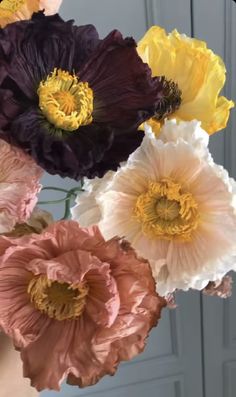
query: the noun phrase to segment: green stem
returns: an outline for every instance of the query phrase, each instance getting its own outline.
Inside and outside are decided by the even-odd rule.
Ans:
[[[50,186],[45,186],[47,187],[43,187],[42,190],[42,191],[45,190],[51,190],[58,191],[66,193],[68,193],[68,190],[66,189],[64,189],[56,187]]]
[[[64,189],[56,187],[51,186],[43,187],[42,190],[53,190],[62,192],[67,193],[65,197],[61,199],[56,200],[40,201],[37,203],[40,205],[44,205],[59,204],[64,202],[65,204],[65,211],[62,220],[68,219],[70,215],[70,205],[72,196],[75,196],[75,198],[77,194],[75,193],[80,192],[84,191],[83,190],[82,186],[82,182],[80,187],[76,187],[69,190]]]
[[[64,215],[62,219],[63,220],[68,219],[70,216],[70,208],[71,200],[71,196],[75,194],[75,192],[79,191],[83,191],[82,190],[81,188],[75,188],[71,189],[68,193],[66,197],[65,204],[65,210]]]
[[[67,200],[69,199],[66,197],[65,198],[56,200],[44,201],[39,201],[38,204],[39,205],[56,204],[58,204],[66,201]]]

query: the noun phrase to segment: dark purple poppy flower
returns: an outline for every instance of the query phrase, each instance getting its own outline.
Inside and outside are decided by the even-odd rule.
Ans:
[[[103,40],[99,40],[96,29],[91,25],[76,27],[72,21],[65,22],[57,15],[47,17],[41,12],[34,15],[31,21],[22,21],[11,24],[0,31],[0,136],[13,144],[22,148],[34,158],[39,165],[49,173],[79,179],[84,176],[90,177],[101,176],[109,169],[115,169],[141,143],[142,133],[138,131],[139,125],[160,111],[166,94],[166,81],[162,78],[152,78],[150,69],[137,54],[135,41],[130,38],[124,39],[118,31],[113,31]]]

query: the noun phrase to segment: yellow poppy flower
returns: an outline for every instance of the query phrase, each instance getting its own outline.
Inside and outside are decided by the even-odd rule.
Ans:
[[[234,106],[234,103],[223,96],[219,96],[225,82],[226,68],[221,58],[208,49],[205,42],[190,38],[184,35],[179,34],[177,30],[167,35],[164,29],[157,26],[153,26],[148,31],[138,45],[138,50],[139,54],[144,61],[148,63],[152,71],[153,76],[164,76],[168,79],[176,83],[181,91],[181,103],[178,109],[173,112],[168,118],[175,118],[178,120],[190,121],[194,119],[201,121],[203,129],[212,134],[224,128],[227,124],[230,109]],[[158,134],[160,129],[161,124],[160,120],[154,118],[149,122],[156,134]]]
[[[47,15],[53,14],[57,12],[61,4],[62,0],[2,0],[0,3],[0,27],[4,27],[8,24],[19,20],[23,20],[30,19],[33,13],[43,9]]]

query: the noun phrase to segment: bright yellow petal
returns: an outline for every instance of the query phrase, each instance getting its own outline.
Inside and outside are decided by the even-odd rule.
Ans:
[[[143,60],[148,63],[152,70],[153,76],[159,76],[163,75],[168,79],[173,80],[178,86],[182,92],[182,102],[180,107],[170,118],[174,117],[178,119],[187,121],[196,119],[202,122],[202,126],[210,134],[220,130],[226,126],[229,116],[230,109],[234,106],[233,102],[219,96],[225,82],[226,69],[222,59],[207,48],[206,43],[180,34],[175,29],[171,34],[167,35],[164,29],[154,25],[146,34],[140,42],[138,46],[138,51]]]

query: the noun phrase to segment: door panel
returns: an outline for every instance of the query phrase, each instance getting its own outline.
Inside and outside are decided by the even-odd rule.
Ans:
[[[234,397],[236,388],[236,319],[235,315],[236,311],[236,286],[234,285],[232,297],[224,301],[218,298],[204,297],[203,302],[204,348],[205,389],[206,393],[206,397]],[[236,283],[236,278],[234,275],[234,280]]]
[[[217,54],[224,58],[225,58],[225,21],[224,17],[225,15],[225,4],[226,4],[224,0],[193,0],[193,6],[192,10],[193,14],[193,33],[194,37],[207,42],[209,48],[210,48]],[[211,136],[210,143],[210,149],[217,163],[224,164],[225,140],[225,135],[222,133],[217,133]],[[232,3],[232,0],[226,0],[227,3]]]
[[[203,320],[204,379],[205,397],[234,397],[236,388],[236,288],[234,284],[232,297],[224,301],[218,298],[202,297]],[[233,1],[223,0],[193,0],[194,30],[195,35],[207,41],[210,47],[224,58],[227,69],[227,77],[226,86],[224,91],[225,95],[235,100],[236,96],[236,83],[235,79],[236,67],[236,5]],[[232,111],[229,123],[225,133],[219,133],[214,136],[212,140],[211,149],[217,162],[224,164],[232,176],[236,177],[236,158],[235,154],[236,142],[235,132],[236,124],[236,118],[235,111]],[[233,280],[236,281],[235,275]]]

